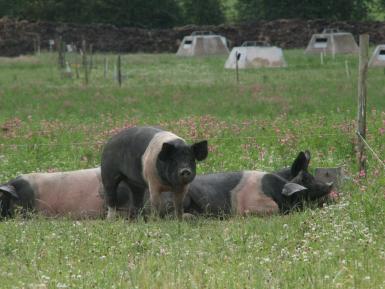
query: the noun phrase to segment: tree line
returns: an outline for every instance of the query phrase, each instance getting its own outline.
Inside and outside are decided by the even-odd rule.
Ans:
[[[281,19],[281,18],[290,19],[294,18],[307,19],[313,19],[317,18],[341,20],[362,20],[370,18],[374,11],[376,15],[381,15],[385,8],[385,0],[250,0],[95,0],[91,1],[87,0],[0,0],[0,17],[6,16],[13,18],[32,20],[69,22],[86,24],[91,23],[102,23],[123,26],[150,28],[166,28],[190,24],[203,25],[214,25],[223,23]],[[230,17],[229,8],[233,12]]]

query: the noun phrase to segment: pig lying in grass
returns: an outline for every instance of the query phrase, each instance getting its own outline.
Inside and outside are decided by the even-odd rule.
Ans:
[[[249,171],[229,172],[198,175],[190,185],[183,205],[185,213],[198,214],[217,215],[236,214],[243,215],[247,214],[264,215],[269,215],[279,213],[285,214],[294,210],[301,209],[307,204],[323,202],[329,197],[334,198],[332,187],[333,183],[326,183],[317,179],[307,171],[310,160],[310,154],[307,150],[306,152],[300,152],[290,168],[283,169],[275,173],[271,173],[259,171]],[[163,198],[164,210],[167,211],[172,205],[169,200],[170,193]]]
[[[103,197],[103,186],[101,180],[100,167],[96,168],[64,172],[44,173],[36,173],[24,174],[4,184],[0,185],[0,217],[11,217],[14,215],[16,206],[20,208],[22,215],[26,215],[28,211],[33,212],[38,212],[47,217],[62,217],[64,216],[76,219],[85,218],[97,218],[104,217],[106,210],[105,201]],[[132,200],[131,193],[124,183],[121,183],[118,188],[118,198],[121,203],[128,204],[128,200]],[[137,207],[141,204],[136,204]],[[134,203],[129,204],[136,205]]]
[[[319,203],[335,197],[335,192],[331,191],[332,184],[322,182],[314,178],[308,171],[310,152],[300,152],[290,168],[286,168],[273,173],[257,171],[244,171],[198,175],[190,185],[183,203],[185,212],[195,214],[214,215],[233,214],[245,214],[268,215],[278,213],[287,213],[293,210],[302,208],[307,203]],[[14,216],[14,207],[20,207],[23,215],[30,211],[40,212],[44,216],[52,217],[65,216],[77,219],[82,218],[100,218],[105,216],[106,206],[103,196],[103,188],[100,168],[89,169],[65,172],[24,174],[0,186],[0,216],[5,217]],[[123,180],[118,184],[117,197],[125,216],[135,216],[144,208],[144,199],[134,199],[133,193]],[[163,206],[165,210],[173,208],[173,198],[172,193],[168,192],[163,196]]]

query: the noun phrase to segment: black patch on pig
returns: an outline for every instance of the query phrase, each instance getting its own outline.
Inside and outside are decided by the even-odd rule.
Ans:
[[[290,212],[293,208],[296,201],[296,194],[289,196],[283,196],[282,191],[284,186],[287,182],[287,180],[278,175],[274,174],[267,174],[262,177],[261,181],[261,185],[263,193],[268,196],[272,198],[277,204],[279,208],[281,213],[286,213]]]
[[[104,188],[105,188],[107,204],[111,206],[119,206],[118,198],[116,193],[117,187],[120,181],[124,180],[131,185],[141,188],[142,195],[147,185],[143,178],[142,171],[143,171],[142,162],[142,157],[148,146],[155,134],[163,130],[151,127],[134,127],[125,130],[112,137],[105,146],[102,153],[101,164],[101,172]],[[133,187],[131,190],[136,191]]]
[[[233,172],[229,173],[219,173],[204,175],[198,175],[190,185],[187,195],[191,200],[188,208],[184,208],[186,212],[196,211],[201,214],[215,214],[213,215],[227,214],[231,213],[231,192],[240,182],[243,176],[243,172]]]

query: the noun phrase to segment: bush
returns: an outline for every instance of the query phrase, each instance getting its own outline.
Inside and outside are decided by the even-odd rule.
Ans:
[[[360,20],[365,19],[368,15],[369,6],[372,5],[375,0],[328,0],[321,1],[315,0],[301,0],[297,1],[281,0],[239,0],[236,7],[238,12],[238,20],[242,21],[263,20],[271,20],[283,18],[288,19],[296,18],[305,19],[312,19],[316,18],[342,20]]]
[[[10,1],[6,0],[0,0],[0,5],[1,9],[0,16],[8,16],[21,18],[31,20],[37,20],[56,21],[80,23],[106,23],[118,26],[130,26],[150,28],[161,28],[172,27],[180,23],[181,19],[181,10],[176,0],[148,0],[144,1],[138,0],[132,0],[128,1],[122,0],[101,0],[97,1],[79,0],[75,1],[71,0],[39,0],[35,1],[23,0]]]
[[[220,0],[182,0],[181,4],[183,8],[183,24],[209,25],[214,25],[221,24],[225,22],[224,8]]]

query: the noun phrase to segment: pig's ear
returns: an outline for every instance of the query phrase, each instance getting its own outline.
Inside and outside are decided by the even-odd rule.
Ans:
[[[0,196],[1,198],[4,194],[5,195],[9,196],[15,199],[19,199],[19,197],[14,187],[10,185],[0,185]]]
[[[294,161],[291,167],[291,171],[292,177],[293,177],[297,176],[299,172],[303,170],[306,171],[308,167],[310,160],[310,152],[306,151],[305,153],[301,151],[298,155],[296,159]]]
[[[196,160],[201,161],[207,158],[208,152],[208,144],[207,140],[202,141],[197,143],[194,143],[191,147],[193,151],[194,156]]]
[[[172,154],[175,150],[176,149],[174,145],[166,142],[164,144],[163,142],[162,148],[158,156],[159,160],[164,161],[165,161],[169,160]]]
[[[290,196],[294,194],[295,193],[307,190],[307,188],[302,186],[295,183],[290,183],[290,182],[285,184],[282,190],[282,195],[286,196]]]
[[[309,150],[305,150],[305,156],[307,160],[307,167],[309,164],[311,159],[311,155]]]

